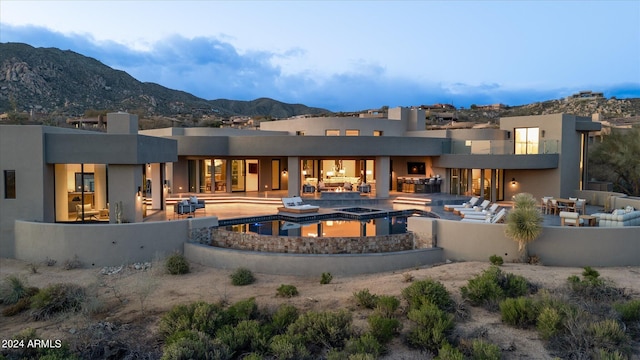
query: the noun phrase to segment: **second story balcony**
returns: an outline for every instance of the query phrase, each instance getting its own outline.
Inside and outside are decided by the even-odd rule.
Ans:
[[[435,166],[447,168],[490,168],[513,169],[550,169],[557,168],[559,163],[560,140],[547,140],[537,143],[529,143],[517,144],[512,140],[453,140],[443,143],[442,155],[433,162]]]
[[[443,154],[460,155],[528,155],[551,154],[559,154],[560,140],[547,140],[537,143],[529,143],[515,144],[514,140],[451,140],[453,141],[443,143]]]

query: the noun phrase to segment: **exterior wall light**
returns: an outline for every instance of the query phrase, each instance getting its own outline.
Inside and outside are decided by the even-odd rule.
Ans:
[[[517,182],[515,178],[513,177],[511,181],[511,186],[516,186]]]
[[[282,175],[287,175],[287,168],[284,168],[282,171]]]
[[[141,196],[141,188],[142,187],[138,186],[137,193],[137,197],[140,198]]]

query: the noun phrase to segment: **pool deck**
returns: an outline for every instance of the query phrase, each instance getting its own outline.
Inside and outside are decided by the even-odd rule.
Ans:
[[[470,197],[466,196],[443,194],[410,194],[398,192],[391,192],[389,199],[376,199],[372,197],[364,197],[357,203],[338,202],[332,203],[321,202],[313,197],[303,197],[304,202],[321,206],[317,214],[330,213],[342,208],[355,207],[368,208],[384,210],[402,210],[415,209],[429,211],[446,220],[461,220],[460,216],[444,210],[443,204],[454,203],[460,203]],[[226,219],[279,214],[278,209],[282,204],[275,201],[288,196],[287,191],[272,191],[267,194],[262,193],[226,194],[235,197],[244,197],[248,199],[268,199],[273,200],[271,204],[267,204],[240,202],[206,203],[206,212],[199,210],[194,217],[215,216],[219,219]],[[158,210],[150,210],[144,221],[164,221],[182,219],[187,218],[183,216],[180,217],[174,214],[172,205],[168,205],[166,211]],[[417,199],[431,200],[431,205],[394,204],[393,200],[400,197],[405,198],[409,197]],[[558,215],[545,214],[543,226],[560,226],[560,219]],[[586,213],[591,214],[604,211],[601,206],[586,205]],[[279,213],[293,218],[307,216],[310,214]],[[508,201],[502,201],[498,203],[504,207],[510,208],[513,204]]]

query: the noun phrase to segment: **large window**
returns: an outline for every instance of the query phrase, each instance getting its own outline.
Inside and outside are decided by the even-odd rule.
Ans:
[[[539,127],[533,128],[515,128],[515,154],[538,154],[539,140]]]
[[[340,136],[340,130],[334,129],[328,129],[326,130],[325,131],[325,135],[328,136]]]
[[[16,197],[16,185],[15,170],[5,170],[4,173],[4,198],[7,199],[15,199]]]
[[[345,131],[345,135],[348,136],[359,136],[360,134],[360,130],[354,129],[348,129]]]

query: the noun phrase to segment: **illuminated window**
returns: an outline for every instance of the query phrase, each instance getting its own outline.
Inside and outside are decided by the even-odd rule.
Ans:
[[[539,136],[539,128],[535,127],[536,128],[515,128],[515,154],[538,154]]]
[[[299,136],[304,136],[305,134],[305,132],[303,131],[296,131],[296,135]]]
[[[374,130],[373,132],[373,136],[383,136],[383,131],[379,130]]]
[[[16,185],[15,170],[5,170],[4,173],[4,198],[7,199],[15,199],[16,197]]]
[[[328,136],[340,136],[340,130],[332,129],[328,130],[325,130],[325,135]]]
[[[346,130],[345,133],[346,136],[359,136],[360,134],[360,130]]]

